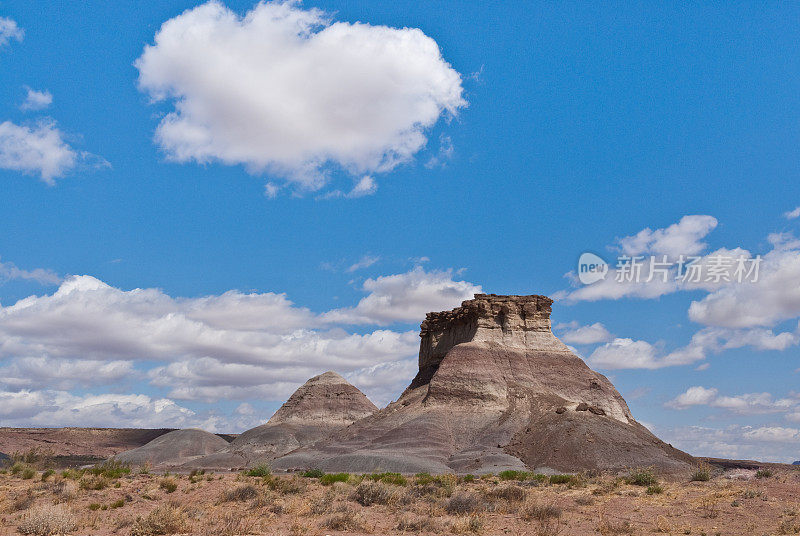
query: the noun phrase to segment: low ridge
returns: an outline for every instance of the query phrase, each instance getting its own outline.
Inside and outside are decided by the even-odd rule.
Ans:
[[[452,311],[429,313],[422,324],[418,374],[397,401],[311,447],[301,448],[272,462],[276,469],[319,468],[327,471],[472,472],[495,472],[506,469],[532,469],[544,471],[571,471],[589,469],[618,469],[642,465],[670,471],[688,469],[694,458],[662,442],[634,419],[625,401],[605,376],[593,371],[551,332],[550,319],[552,300],[545,296],[502,296],[481,293]]]
[[[113,457],[114,460],[127,464],[137,466],[149,465],[156,467],[177,466],[196,458],[216,452],[228,446],[228,441],[212,433],[197,429],[182,429],[170,432],[160,436],[140,447],[123,452]]]

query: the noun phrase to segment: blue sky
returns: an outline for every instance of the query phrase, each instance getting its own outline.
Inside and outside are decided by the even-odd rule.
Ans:
[[[331,368],[344,374],[381,404],[396,397],[414,373],[418,323],[428,310],[450,308],[475,291],[556,295],[552,321],[576,349],[593,367],[609,375],[637,416],[663,438],[695,454],[785,460],[800,459],[800,403],[797,386],[800,250],[791,233],[798,233],[800,143],[800,45],[796,38],[797,6],[582,5],[561,3],[323,2],[257,6],[252,2],[65,2],[0,1],[0,181],[3,189],[0,228],[0,364],[6,379],[0,382],[0,425],[60,425],[202,426],[233,432],[264,421],[304,378]],[[625,244],[644,255],[716,252],[720,247],[765,256],[761,281],[748,286],[656,289],[646,284],[620,296],[610,285],[584,300],[568,275],[586,250],[613,262]],[[574,331],[597,323],[599,327],[581,339]],[[635,247],[628,238],[646,230]]]

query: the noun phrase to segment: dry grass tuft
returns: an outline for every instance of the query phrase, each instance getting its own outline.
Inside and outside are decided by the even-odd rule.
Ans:
[[[45,536],[70,533],[77,529],[77,520],[70,510],[61,505],[43,505],[31,509],[25,513],[18,527],[19,532],[26,535]]]
[[[28,509],[34,504],[35,498],[32,491],[29,488],[25,493],[21,493],[15,496],[12,501],[10,507],[11,512],[23,511]]]
[[[595,530],[602,536],[612,536],[624,534],[634,534],[635,530],[630,521],[624,520],[616,522],[606,519],[602,514]]]
[[[260,490],[255,486],[251,484],[244,484],[223,491],[220,498],[220,502],[244,502],[258,498],[260,494]]]
[[[486,494],[487,498],[497,500],[502,500],[514,503],[523,502],[527,495],[527,491],[523,488],[517,485],[511,484],[503,484],[489,490]]]
[[[477,514],[473,514],[461,518],[454,521],[450,528],[450,531],[455,534],[459,534],[478,533],[482,531],[484,523],[482,517]]]
[[[175,479],[170,477],[166,477],[161,480],[159,484],[159,488],[163,490],[167,493],[172,493],[177,490],[178,484]]]
[[[448,499],[445,505],[445,511],[449,514],[453,515],[476,514],[483,511],[485,507],[484,503],[479,495],[472,492],[458,492]]]
[[[541,536],[552,536],[558,534],[561,528],[561,520],[563,513],[562,508],[552,503],[548,504],[540,503],[530,498],[523,506],[520,512],[521,518],[535,523],[537,527],[537,534]]]
[[[391,485],[378,481],[365,481],[358,485],[349,498],[363,506],[370,506],[374,504],[386,505],[396,503],[400,500],[400,495],[396,486]]]
[[[396,529],[405,532],[422,533],[420,532],[434,533],[438,533],[442,531],[442,528],[438,521],[434,518],[429,516],[413,516],[407,515],[400,518]]]
[[[143,518],[138,518],[134,523],[130,532],[130,536],[159,536],[175,534],[185,531],[186,527],[186,521],[183,511],[179,508],[169,505],[164,505],[156,508]]]
[[[330,516],[323,521],[322,526],[333,530],[342,531],[356,531],[367,532],[368,528],[363,516],[352,508],[346,507]]]

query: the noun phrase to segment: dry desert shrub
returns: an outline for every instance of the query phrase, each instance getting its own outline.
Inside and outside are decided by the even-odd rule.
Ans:
[[[79,482],[80,489],[89,490],[101,490],[106,488],[109,484],[109,480],[105,477],[101,475],[88,475],[81,478]]]
[[[58,478],[49,484],[49,490],[53,495],[56,502],[70,502],[76,498],[78,491],[78,486],[75,482]]]
[[[166,477],[161,480],[159,484],[159,488],[163,490],[167,493],[172,493],[177,490],[178,486],[177,482],[172,477]]]
[[[19,493],[13,498],[9,507],[10,512],[14,512],[23,511],[29,509],[33,504],[35,500],[32,490],[28,489],[23,493]]]
[[[703,497],[700,501],[699,507],[700,513],[704,518],[713,519],[718,517],[719,513],[718,500],[712,496],[707,497]]]
[[[658,515],[655,520],[655,532],[668,534],[672,532],[672,527],[668,520],[662,515]]]
[[[407,515],[400,518],[396,529],[405,532],[417,533],[426,532],[438,533],[442,531],[442,528],[438,521],[434,518],[429,516],[413,516]]]
[[[450,497],[445,504],[445,511],[449,514],[453,515],[476,514],[483,511],[485,508],[484,502],[479,495],[473,492],[458,492]]]
[[[144,518],[140,517],[134,522],[130,532],[130,536],[158,536],[169,535],[179,533],[184,531],[186,526],[186,521],[183,513],[181,509],[170,505],[165,505],[157,507],[153,510]]]
[[[634,534],[635,530],[631,523],[628,520],[614,521],[605,518],[601,513],[596,530],[601,536],[612,536],[626,534]]]
[[[398,487],[378,481],[364,481],[358,485],[352,493],[350,499],[364,506],[370,506],[374,504],[386,505],[397,503],[402,499]]]
[[[251,518],[236,512],[227,512],[213,520],[213,523],[205,524],[203,532],[204,536],[233,536],[249,534],[253,533],[255,523]]]
[[[223,491],[220,498],[220,502],[243,502],[255,499],[261,494],[258,488],[251,484],[244,484]]]
[[[367,532],[368,528],[363,516],[352,508],[346,507],[328,517],[323,521],[322,526],[326,528],[339,531],[358,531]]]
[[[780,535],[785,535],[796,534],[800,533],[800,525],[796,525],[793,520],[787,519],[783,519],[776,529],[776,533]]]
[[[310,533],[311,529],[310,527],[302,523],[298,519],[294,519],[289,529],[289,536],[304,536]]]
[[[458,519],[451,524],[450,531],[455,534],[461,534],[478,533],[482,531],[483,527],[483,518],[477,514],[473,514]]]
[[[631,471],[625,479],[626,484],[646,487],[658,484],[658,481],[652,469],[648,468],[639,468]]]
[[[15,465],[18,463],[30,466],[35,469],[39,469],[43,470],[51,468],[53,465],[54,454],[52,450],[47,450],[36,447],[24,452],[18,452],[11,455],[11,460]]]
[[[312,498],[309,502],[309,513],[312,515],[324,515],[331,512],[338,494],[334,489],[329,489],[321,496]]]
[[[19,532],[26,535],[45,536],[70,533],[77,529],[77,520],[70,510],[61,505],[43,505],[32,508],[24,514],[18,528]]]
[[[524,501],[527,495],[527,491],[523,488],[517,485],[511,484],[504,484],[491,489],[486,492],[487,499],[502,500],[513,503],[522,502]]]
[[[540,536],[553,536],[559,533],[561,528],[561,520],[563,513],[562,508],[552,503],[548,504],[541,503],[530,499],[525,502],[520,511],[521,518],[535,524],[537,528],[537,534]]]
[[[711,468],[708,464],[700,463],[690,477],[690,481],[705,482],[711,480]]]
[[[272,490],[280,494],[286,495],[291,494],[298,494],[303,492],[306,490],[307,484],[297,477],[285,478],[273,477],[266,480],[267,486]]]

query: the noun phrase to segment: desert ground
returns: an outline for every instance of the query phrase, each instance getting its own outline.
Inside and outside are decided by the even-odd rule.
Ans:
[[[437,534],[581,535],[650,534],[735,535],[800,534],[800,468],[773,464],[747,468],[702,464],[692,474],[664,476],[643,468],[619,474],[542,475],[510,471],[496,475],[473,475],[326,474],[316,471],[300,474],[272,474],[265,465],[246,472],[167,474],[116,464],[103,464],[90,469],[46,469],[50,461],[33,453],[10,460],[0,474],[0,534],[80,534],[148,536],[175,534],[204,534],[222,536],[253,534],[288,535]]]

